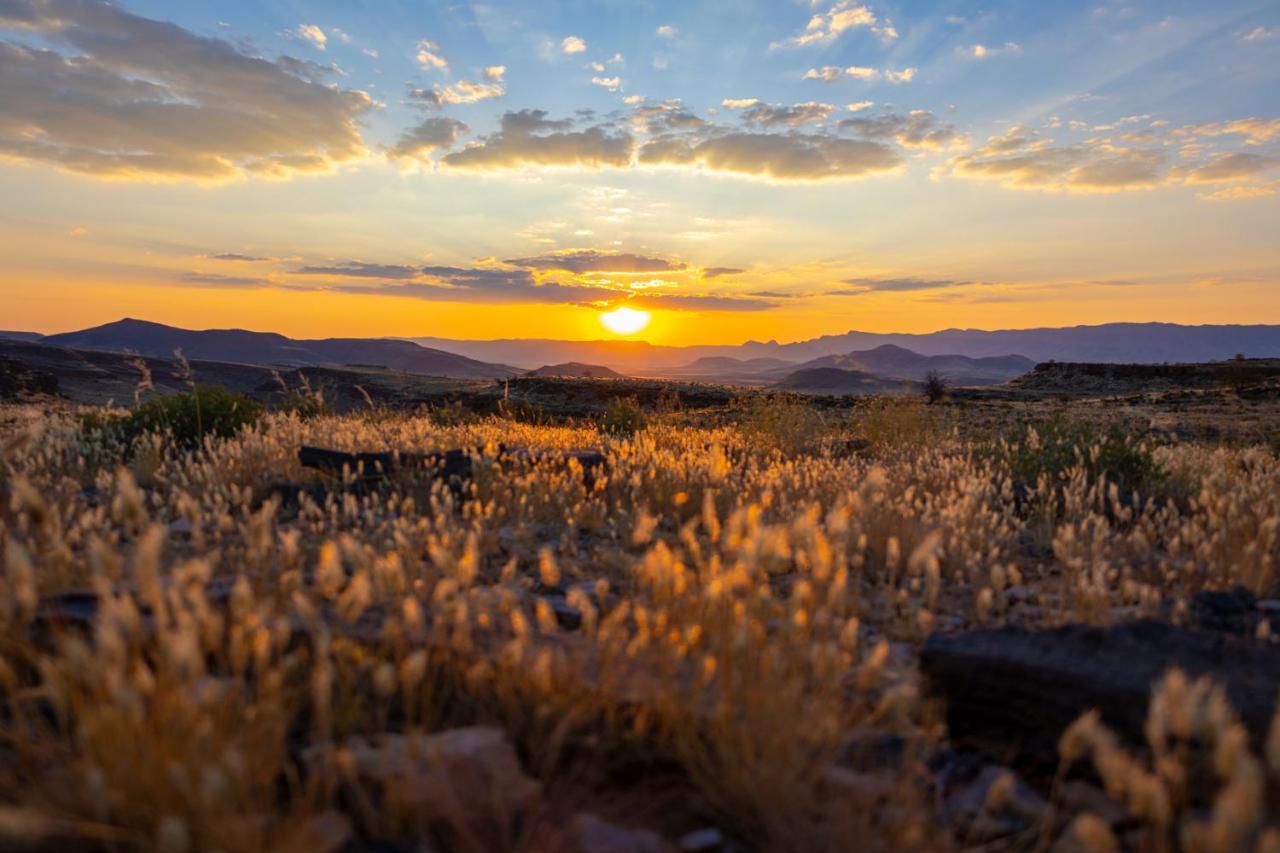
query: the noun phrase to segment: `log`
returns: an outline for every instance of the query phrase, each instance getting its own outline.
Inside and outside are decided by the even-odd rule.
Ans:
[[[1057,765],[1057,742],[1064,729],[1084,712],[1097,708],[1106,724],[1133,746],[1145,745],[1143,728],[1152,687],[1170,668],[1181,668],[1190,678],[1207,674],[1226,687],[1229,699],[1249,731],[1256,751],[1265,739],[1280,689],[1280,647],[1239,637],[1182,628],[1162,622],[1140,621],[1109,628],[1075,625],[1037,632],[1009,626],[954,634],[932,634],[921,650],[920,665],[928,687],[943,699],[952,743],[1010,761],[1014,758],[1050,770]]]
[[[381,481],[400,471],[427,471],[437,478],[464,481],[471,479],[473,471],[473,453],[467,449],[452,449],[427,453],[403,453],[394,451],[351,453],[303,445],[299,450],[299,463],[306,467],[341,476],[354,476],[365,483]],[[593,451],[537,453],[529,450],[500,447],[496,458],[501,463],[550,459],[566,465],[572,459],[582,467],[584,484],[591,488],[606,462],[604,454]]]

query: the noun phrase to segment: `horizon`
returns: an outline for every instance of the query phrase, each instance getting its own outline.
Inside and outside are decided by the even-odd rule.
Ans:
[[[371,12],[328,1],[176,7],[156,1],[16,0],[0,15],[0,193],[23,202],[0,225],[6,326],[45,334],[100,325],[124,314],[185,328],[264,328],[295,338],[364,337],[642,341],[661,346],[734,346],[753,341],[799,342],[855,330],[894,335],[1151,322],[1211,325],[1280,324],[1280,103],[1280,7],[1241,0],[1207,9],[1195,2],[994,4],[979,13],[941,3],[737,0],[732,4],[433,4],[426,10],[388,3]]]
[[[543,342],[561,344],[623,344],[680,349],[713,348],[740,348],[750,346],[785,346],[810,343],[826,338],[860,335],[925,337],[950,333],[1046,332],[1133,325],[1138,326],[1168,326],[1180,328],[1275,328],[1280,324],[1256,323],[1172,323],[1154,321],[1121,321],[1065,326],[1042,326],[989,328],[965,327],[947,327],[921,332],[903,332],[897,331],[873,332],[863,329],[853,329],[794,340],[750,339],[724,344],[658,344],[633,336],[621,336],[571,339],[532,337],[474,338],[448,338],[434,335],[412,336],[382,335],[353,340],[387,340],[412,342],[424,346],[423,340],[470,344],[530,343]],[[78,327],[49,332],[28,329],[4,328],[0,332],[37,334],[45,338],[74,333],[131,322],[161,326],[187,332],[244,332],[252,334],[278,334],[293,340],[307,339],[281,333],[277,330],[242,327],[185,327],[137,317],[126,316],[115,320],[86,327]],[[897,344],[885,343],[875,347],[901,347]],[[326,336],[334,340],[349,336]]]

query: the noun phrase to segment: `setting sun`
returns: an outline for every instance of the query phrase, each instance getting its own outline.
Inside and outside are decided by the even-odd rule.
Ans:
[[[647,327],[651,319],[651,313],[626,307],[620,307],[611,312],[600,314],[600,322],[612,332],[619,335],[634,335]]]

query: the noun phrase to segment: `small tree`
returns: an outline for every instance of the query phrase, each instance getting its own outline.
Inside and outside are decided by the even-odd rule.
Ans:
[[[1237,354],[1231,359],[1223,363],[1218,372],[1220,381],[1238,394],[1248,386],[1259,382],[1262,378],[1261,373],[1251,366],[1243,354]]]
[[[923,392],[928,404],[932,404],[942,401],[946,396],[948,389],[948,381],[937,371],[929,371],[925,377],[923,387]]]

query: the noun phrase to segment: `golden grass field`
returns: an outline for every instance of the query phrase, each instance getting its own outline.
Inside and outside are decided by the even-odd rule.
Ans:
[[[1022,782],[1001,770],[973,813],[958,819],[938,791],[935,758],[946,750],[947,727],[917,672],[916,649],[928,633],[1007,623],[1039,627],[1077,621],[1104,624],[1145,615],[1177,621],[1194,592],[1243,585],[1262,598],[1280,596],[1280,478],[1274,401],[1243,403],[1230,396],[1180,407],[1128,403],[936,405],[901,398],[825,413],[798,402],[766,401],[711,418],[687,411],[648,417],[647,427],[619,436],[591,425],[532,425],[500,416],[444,418],[380,411],[339,416],[267,413],[257,425],[184,451],[160,433],[137,438],[127,452],[82,409],[23,403],[1,408],[0,846],[6,849],[207,850],[931,850],[938,849],[1279,851],[1280,722],[1262,752],[1252,749],[1219,689],[1171,674],[1152,703],[1148,751],[1122,745],[1092,716],[1063,736],[1063,763],[1096,774],[1092,808],[1065,801],[1059,784],[1005,834],[981,831],[984,814],[1016,814]],[[458,488],[406,471],[373,489],[325,480],[296,461],[302,444],[352,451],[474,449],[475,480]],[[608,466],[588,483],[557,452],[602,450]],[[95,592],[97,616],[82,624],[63,612],[92,597],[59,594]],[[521,463],[494,463],[498,445],[542,452]],[[1212,750],[1205,768],[1171,745],[1193,741]],[[1067,413],[1077,419],[1021,429],[1018,425]],[[1213,796],[1192,802],[1190,786],[1208,781]],[[891,760],[863,760],[883,744],[893,744]]]

